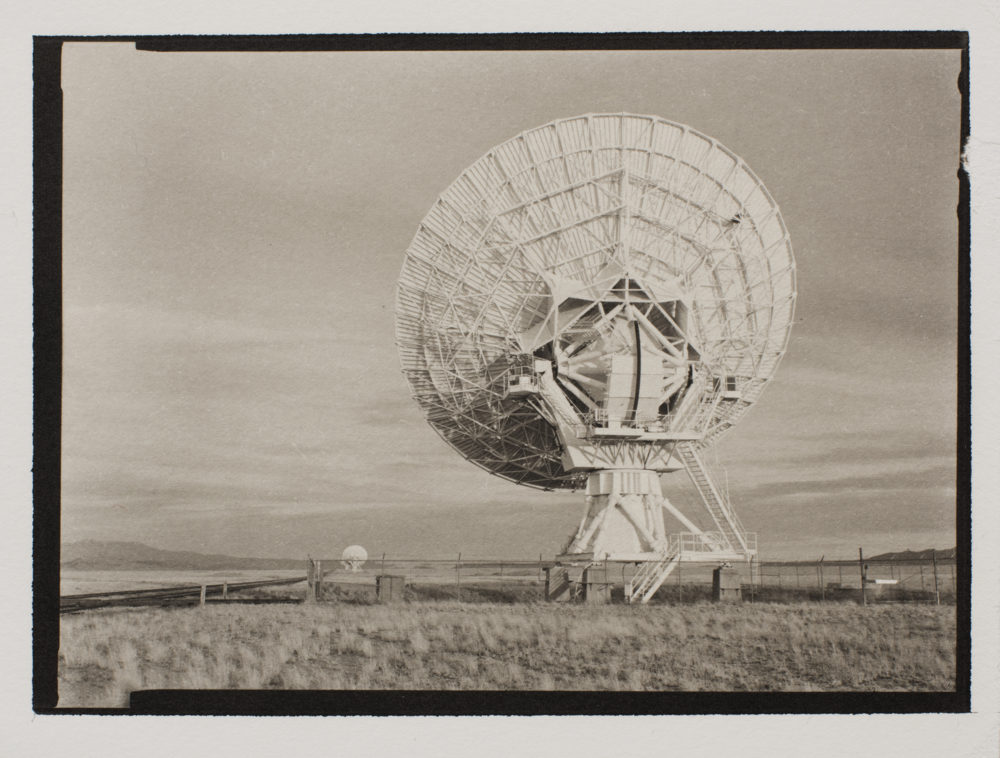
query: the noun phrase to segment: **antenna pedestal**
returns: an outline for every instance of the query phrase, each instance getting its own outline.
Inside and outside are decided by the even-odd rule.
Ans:
[[[649,470],[603,470],[590,473],[587,484],[586,509],[579,527],[563,554],[586,556],[593,560],[649,560],[666,547],[667,537],[664,522],[664,500],[657,472]]]
[[[680,561],[748,560],[756,551],[756,536],[729,522],[736,517],[712,487],[711,493],[716,500],[702,498],[703,502],[718,527],[718,531],[703,531],[663,496],[658,473],[651,470],[614,469],[591,472],[588,477],[585,511],[578,529],[558,559],[562,561],[587,563],[607,560],[633,562],[662,562],[666,556],[675,556]],[[668,534],[665,524],[667,514],[677,520],[687,531]],[[711,482],[699,459],[691,474],[694,479]]]

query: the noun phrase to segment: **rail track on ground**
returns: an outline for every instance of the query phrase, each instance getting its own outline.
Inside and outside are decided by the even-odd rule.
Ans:
[[[231,593],[266,587],[297,584],[307,581],[307,576],[243,582],[185,585],[157,588],[66,595],[60,597],[60,614],[108,607],[153,606],[163,607],[188,605],[200,603],[204,587],[205,602],[258,603],[256,604],[299,602],[299,599],[284,598],[232,597]]]

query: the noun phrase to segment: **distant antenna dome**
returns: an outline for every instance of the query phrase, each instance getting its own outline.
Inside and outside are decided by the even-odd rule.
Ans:
[[[360,571],[368,557],[367,551],[361,545],[351,545],[344,550],[342,554],[342,560],[344,568],[356,572]]]

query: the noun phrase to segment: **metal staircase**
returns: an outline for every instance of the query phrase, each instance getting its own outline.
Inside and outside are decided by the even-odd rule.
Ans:
[[[656,560],[643,563],[625,589],[626,600],[630,603],[640,602],[644,604],[648,602],[678,564],[680,557],[679,545],[674,544],[669,547],[661,549]]]
[[[733,551],[746,555],[748,551],[746,533],[738,517],[713,482],[693,443],[682,442],[677,445],[675,450],[681,459],[691,479],[717,527]]]

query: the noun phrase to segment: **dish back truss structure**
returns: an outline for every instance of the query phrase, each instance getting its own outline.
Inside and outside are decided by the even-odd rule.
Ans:
[[[406,254],[397,290],[397,341],[403,370],[415,398],[434,429],[463,456],[492,473],[528,487],[586,489],[586,508],[579,527],[564,549],[566,559],[642,561],[629,593],[633,599],[647,600],[680,559],[722,561],[751,558],[757,547],[704,465],[701,454],[743,416],[769,382],[787,346],[796,294],[794,260],[788,234],[775,202],[743,161],[716,141],[684,125],[653,116],[625,114],[590,114],[548,123],[503,142],[469,167],[439,198],[421,224]],[[715,528],[704,529],[662,495],[659,475],[684,468]]]

